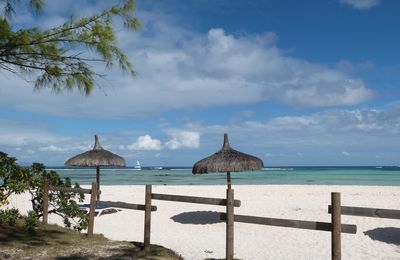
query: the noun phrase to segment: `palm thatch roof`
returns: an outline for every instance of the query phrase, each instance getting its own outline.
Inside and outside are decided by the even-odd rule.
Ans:
[[[263,168],[263,161],[257,157],[240,152],[235,150],[231,148],[229,144],[228,135],[224,133],[224,143],[222,149],[214,154],[195,163],[192,170],[192,174],[199,174],[215,172],[237,172],[259,170]]]
[[[111,152],[104,149],[100,144],[97,135],[95,135],[95,144],[92,150],[79,154],[71,158],[65,162],[65,165],[70,166],[92,167],[103,166],[118,166],[125,167],[125,160],[121,157]]]

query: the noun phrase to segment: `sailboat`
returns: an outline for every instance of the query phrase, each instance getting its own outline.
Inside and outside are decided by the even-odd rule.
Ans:
[[[139,161],[137,159],[136,164],[134,167],[134,170],[141,170],[141,166]]]

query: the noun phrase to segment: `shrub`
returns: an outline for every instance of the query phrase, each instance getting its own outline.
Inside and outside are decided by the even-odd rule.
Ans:
[[[5,153],[0,152],[0,206],[9,204],[8,199],[12,194],[20,194],[27,191],[31,194],[32,209],[36,214],[36,218],[43,216],[43,184],[46,179],[51,186],[72,187],[70,178],[61,179],[57,172],[53,171],[46,171],[44,164],[33,163],[31,167],[23,167],[18,165],[16,158],[10,157]],[[76,201],[82,202],[84,198],[84,194],[78,194],[70,192],[60,192],[50,191],[48,195],[49,201],[49,209],[48,213],[56,214],[63,218],[65,226],[79,231],[86,228],[88,223],[86,214],[80,210]],[[81,187],[76,182],[75,188]],[[16,218],[6,218],[11,220]],[[34,220],[32,214],[32,221]]]
[[[6,224],[11,226],[15,226],[17,221],[21,216],[18,209],[14,208],[10,209],[2,210],[0,210],[0,223]]]
[[[35,211],[29,211],[27,217],[25,217],[25,229],[29,231],[33,231],[38,225],[39,224],[39,220],[38,216]]]

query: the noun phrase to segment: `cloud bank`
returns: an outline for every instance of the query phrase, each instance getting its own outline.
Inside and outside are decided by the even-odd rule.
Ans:
[[[348,110],[328,110],[300,116],[282,116],[265,119],[244,121],[243,123],[209,124],[190,123],[180,128],[168,129],[158,129],[161,134],[127,135],[125,132],[101,135],[101,141],[105,148],[130,159],[136,155],[157,157],[173,163],[184,157],[189,162],[193,162],[220,149],[222,145],[223,133],[229,133],[232,147],[239,150],[272,160],[283,160],[291,163],[290,157],[300,161],[318,162],[328,164],[338,158],[352,158],[355,164],[361,160],[368,162],[378,160],[388,163],[398,163],[398,153],[400,129],[400,104],[396,103],[389,106],[376,109],[371,108]],[[71,156],[91,148],[93,144],[91,138],[84,136],[77,137],[57,134],[43,126],[32,124],[24,125],[12,120],[0,120],[0,148],[23,160],[37,160],[43,158],[62,164],[65,160]],[[172,153],[174,158],[168,157],[168,153]],[[309,156],[314,156],[312,161]]]
[[[101,117],[106,118],[157,113],[175,109],[183,109],[197,107],[212,107],[226,105],[253,104],[273,100],[295,107],[327,107],[359,104],[372,98],[374,94],[361,79],[352,76],[350,72],[321,64],[313,63],[288,55],[275,44],[276,35],[272,33],[257,35],[235,35],[228,33],[221,28],[214,28],[205,33],[191,31],[176,25],[167,18],[150,13],[139,12],[143,25],[143,30],[132,33],[120,32],[119,38],[122,46],[135,65],[138,75],[134,78],[122,75],[116,70],[106,71],[110,83],[99,84],[103,88],[97,88],[89,99],[76,93],[65,93],[57,96],[49,90],[43,90],[38,93],[32,91],[32,85],[12,75],[0,75],[5,84],[0,85],[0,104],[13,109],[53,115],[96,118]]]

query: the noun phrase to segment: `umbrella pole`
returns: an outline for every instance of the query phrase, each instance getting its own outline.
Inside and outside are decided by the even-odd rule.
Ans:
[[[231,175],[229,170],[227,173],[227,185],[228,189],[231,189]]]
[[[96,177],[97,189],[99,192],[100,188],[100,180],[99,182],[100,176],[100,167],[98,166],[96,166]],[[100,200],[100,195],[98,192],[97,196],[97,200]]]

